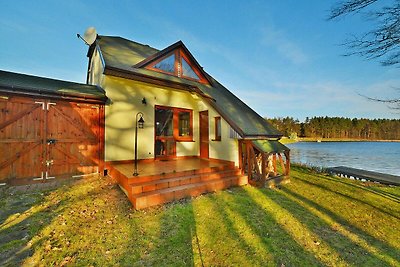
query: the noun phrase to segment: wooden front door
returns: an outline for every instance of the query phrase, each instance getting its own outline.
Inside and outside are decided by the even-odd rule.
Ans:
[[[98,172],[98,167],[101,163],[102,153],[102,145],[101,138],[103,131],[101,118],[102,118],[103,107],[99,105],[70,103],[65,101],[55,101],[17,97],[1,97],[0,103],[0,183],[19,184],[37,181],[46,181],[53,178],[64,176],[72,176]]]
[[[209,128],[208,111],[203,111],[199,113],[200,129],[200,158],[209,158]]]

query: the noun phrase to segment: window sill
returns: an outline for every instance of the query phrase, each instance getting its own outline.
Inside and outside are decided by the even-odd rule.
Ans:
[[[210,141],[221,141],[221,139],[213,139]]]

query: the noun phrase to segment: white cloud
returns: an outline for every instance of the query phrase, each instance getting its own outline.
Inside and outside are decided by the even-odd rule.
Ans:
[[[276,29],[272,26],[268,26],[263,29],[262,30],[261,44],[265,45],[269,47],[273,47],[279,54],[295,64],[301,64],[306,63],[309,59],[300,46],[299,46],[288,37],[286,35],[283,31]]]

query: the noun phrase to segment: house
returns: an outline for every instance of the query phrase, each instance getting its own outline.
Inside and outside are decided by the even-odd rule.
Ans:
[[[278,174],[277,160],[280,164],[280,172],[287,177],[290,167],[289,149],[278,142],[282,135],[260,116],[204,70],[183,42],[179,41],[161,50],[119,37],[98,35],[88,51],[89,63],[87,77],[87,83],[104,89],[109,100],[105,108],[105,136],[104,149],[107,172],[117,180],[135,208],[139,209],[206,192],[249,183],[262,184],[269,178]]]
[[[0,71],[0,186],[26,184],[44,182],[67,177],[80,177],[90,174],[102,172],[104,168],[104,108],[107,98],[104,91],[97,86],[70,82],[23,74],[5,71]]]

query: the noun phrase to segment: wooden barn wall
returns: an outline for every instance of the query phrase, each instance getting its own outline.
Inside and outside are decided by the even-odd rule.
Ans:
[[[101,172],[103,168],[104,148],[104,106],[100,104],[74,103],[61,100],[36,99],[16,96],[0,96],[0,184],[20,184],[49,181],[55,179]]]

